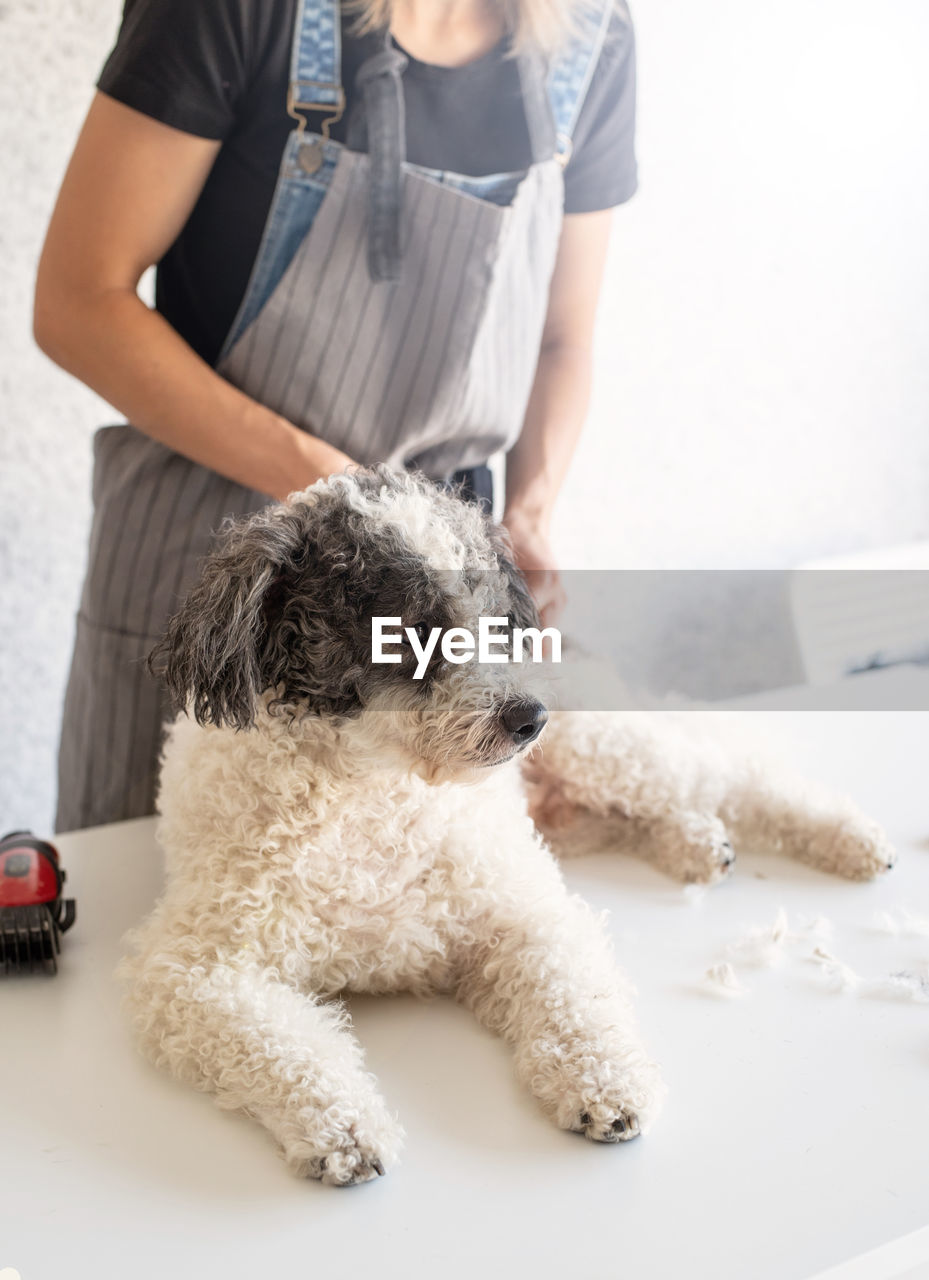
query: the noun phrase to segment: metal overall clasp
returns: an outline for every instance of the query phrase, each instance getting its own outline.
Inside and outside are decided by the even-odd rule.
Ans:
[[[345,96],[342,86],[321,81],[297,80],[289,83],[287,99],[287,113],[297,122],[299,135],[305,135],[308,121],[304,112],[315,111],[329,113],[321,124],[321,136],[313,135],[304,139],[297,155],[297,163],[306,174],[313,174],[321,167],[323,159],[323,142],[329,140],[330,126],[341,119],[345,109]],[[337,101],[323,103],[313,100],[312,96],[305,98],[302,91],[325,89],[335,92]]]

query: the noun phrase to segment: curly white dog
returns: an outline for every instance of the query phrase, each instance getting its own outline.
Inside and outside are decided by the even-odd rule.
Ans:
[[[255,1116],[273,1133],[293,1171],[344,1186],[380,1175],[396,1158],[402,1137],[335,997],[340,991],[450,993],[513,1046],[519,1076],[556,1124],[598,1141],[624,1141],[646,1130],[662,1098],[660,1075],[637,1039],[628,991],[599,920],[567,887],[539,829],[569,848],[573,834],[644,854],[677,878],[709,881],[726,875],[734,858],[729,842],[766,845],[851,877],[873,876],[893,860],[881,832],[843,799],[814,794],[693,743],[662,717],[577,712],[553,715],[542,751],[519,758],[538,737],[547,715],[508,665],[450,664],[435,654],[422,681],[411,679],[416,660],[408,645],[398,664],[371,664],[371,616],[397,616],[414,629],[475,625],[480,615],[504,615],[523,627],[538,622],[524,584],[507,559],[502,535],[476,510],[421,479],[379,471],[334,478],[262,511],[228,532],[153,658],[186,710],[169,731],[161,775],[159,836],[167,855],[168,887],[121,966],[136,1030],[147,1055],[176,1076]]]

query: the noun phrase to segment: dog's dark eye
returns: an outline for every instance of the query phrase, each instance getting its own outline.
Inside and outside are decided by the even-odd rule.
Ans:
[[[421,622],[414,625],[413,629],[421,645],[425,645],[428,639],[431,629],[428,624]]]

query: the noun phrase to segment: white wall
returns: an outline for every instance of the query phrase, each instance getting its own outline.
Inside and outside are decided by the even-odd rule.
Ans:
[[[594,409],[559,513],[558,540],[566,562],[574,566],[775,568],[809,557],[929,535],[929,98],[929,9],[922,0],[887,0],[879,8],[860,0],[704,0],[641,0],[635,9],[640,51],[640,194],[618,216],[602,314]],[[3,288],[0,292],[0,703],[0,828],[29,824],[48,831],[52,813],[54,746],[89,517],[89,442],[92,429],[114,415],[40,356],[29,337],[31,289],[37,255],[55,191],[120,12],[117,0],[10,0],[0,8],[0,100]],[[738,599],[688,601],[688,626],[700,612],[704,633],[728,630]],[[790,674],[789,634],[761,609],[759,616]],[[637,639],[653,642],[650,620]],[[667,647],[682,647],[679,627]]]
[[[640,192],[617,217],[600,333],[594,408],[561,505],[558,532],[566,563],[629,567],[769,569],[824,555],[908,541],[929,533],[929,77],[929,7],[921,0],[890,0],[878,7],[856,0],[706,0],[640,0],[635,8],[640,64]],[[620,618],[614,643],[631,674],[705,698],[755,687],[759,670],[774,685],[802,677],[779,574],[675,583],[673,598]]]
[[[761,567],[923,535],[929,530],[929,76],[929,8],[923,0],[888,0],[878,7],[860,0],[704,0],[641,0],[635,10],[640,56],[640,193],[616,218],[610,275],[602,312],[595,407],[565,496],[559,533],[573,564],[593,556],[610,566]]]

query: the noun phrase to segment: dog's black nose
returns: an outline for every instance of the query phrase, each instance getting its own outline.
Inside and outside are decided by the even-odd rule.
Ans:
[[[501,722],[518,747],[524,747],[536,739],[547,722],[548,716],[546,708],[539,701],[527,699],[508,705],[501,714]]]

